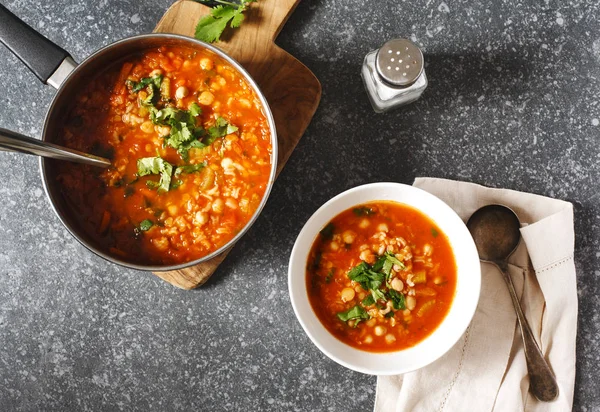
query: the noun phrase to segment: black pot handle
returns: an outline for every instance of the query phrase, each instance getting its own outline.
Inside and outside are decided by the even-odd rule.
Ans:
[[[0,3],[0,42],[9,48],[41,81],[46,83],[47,81],[65,59],[70,56],[67,52],[40,34],[22,21]]]

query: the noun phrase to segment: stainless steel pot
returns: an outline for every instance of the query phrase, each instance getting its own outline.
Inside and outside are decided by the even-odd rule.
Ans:
[[[0,41],[8,47],[42,82],[51,85],[58,90],[46,115],[42,136],[42,141],[55,142],[57,134],[61,132],[61,120],[65,115],[73,95],[97,73],[112,63],[127,56],[137,54],[142,50],[157,48],[164,45],[175,46],[185,46],[197,49],[208,49],[226,61],[243,76],[259,97],[270,127],[272,148],[269,182],[260,205],[246,226],[230,241],[214,252],[200,259],[177,265],[144,265],[110,255],[99,246],[78,226],[71,210],[62,196],[56,174],[56,160],[40,158],[40,168],[45,191],[55,212],[68,231],[82,244],[92,252],[111,262],[135,269],[158,271],[167,271],[181,269],[212,259],[231,247],[240,239],[255,221],[265,205],[275,179],[277,164],[277,138],[274,120],[267,101],[255,82],[241,65],[216,47],[192,38],[171,34],[151,34],[135,36],[118,41],[99,50],[78,65],[67,52],[35,31],[0,4]]]

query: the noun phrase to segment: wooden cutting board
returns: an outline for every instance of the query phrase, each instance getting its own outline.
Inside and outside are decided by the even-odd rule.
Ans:
[[[274,40],[300,0],[260,0],[251,4],[241,28],[226,31],[215,45],[239,62],[250,74],[257,83],[268,101],[274,117],[278,138],[278,163],[277,174],[279,174],[310,122],[318,106],[321,95],[321,86],[318,80],[310,70],[290,54],[275,45]],[[210,8],[191,1],[178,1],[169,8],[156,27],[155,32],[174,33],[193,37],[198,19],[210,13]],[[203,284],[214,272],[230,250],[211,260],[185,269],[154,273],[175,286],[185,289],[193,289]]]

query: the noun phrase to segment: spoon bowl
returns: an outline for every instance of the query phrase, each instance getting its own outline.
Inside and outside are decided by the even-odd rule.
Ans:
[[[550,367],[546,361],[536,341],[520,304],[512,279],[508,273],[508,258],[516,249],[520,240],[520,223],[516,214],[510,208],[500,205],[488,205],[477,210],[467,222],[467,227],[473,238],[481,260],[494,265],[500,270],[508,287],[512,302],[516,312],[524,345],[527,367],[530,380],[530,390],[537,399],[548,402],[556,399],[558,395],[558,385],[555,377]]]

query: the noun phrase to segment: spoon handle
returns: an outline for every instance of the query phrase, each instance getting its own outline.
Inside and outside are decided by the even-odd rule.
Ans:
[[[541,401],[548,402],[556,399],[558,395],[558,385],[554,374],[545,359],[534,337],[528,322],[524,314],[516,293],[515,287],[511,277],[508,272],[508,266],[506,262],[501,261],[499,262],[494,262],[500,270],[507,284],[509,291],[517,316],[520,327],[525,353],[528,372],[530,380],[530,390],[535,397]]]
[[[34,155],[61,160],[65,160],[73,162],[82,163],[94,166],[107,168],[111,165],[110,161],[107,159],[66,148],[46,142],[28,137],[6,129],[0,128],[0,150],[24,153]]]

